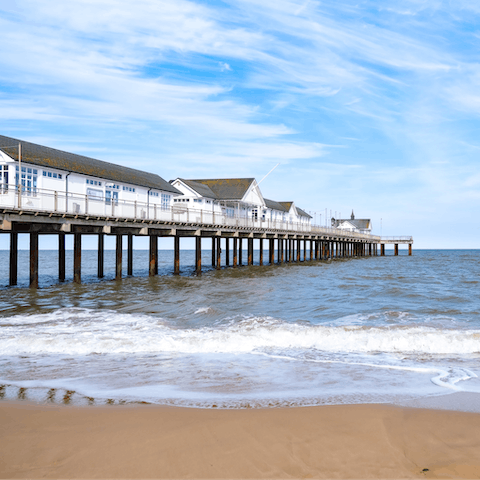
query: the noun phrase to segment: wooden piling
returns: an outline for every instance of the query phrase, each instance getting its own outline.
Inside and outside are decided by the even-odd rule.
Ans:
[[[201,237],[196,235],[195,240],[196,261],[196,266],[195,270],[197,275],[201,275]]]
[[[216,263],[216,269],[221,269],[221,237],[217,237],[216,240],[216,256],[217,254]]]
[[[381,244],[381,249],[380,247],[381,255],[381,256],[385,256],[385,244]]]
[[[275,239],[271,238],[269,240],[269,264],[272,265],[274,264],[274,240]]]
[[[98,278],[103,278],[104,276],[104,234],[102,233],[98,235],[98,242],[97,263],[97,274]]]
[[[301,260],[301,240],[299,239],[297,239],[296,244],[297,251],[296,252],[296,261],[298,264]]]
[[[127,237],[127,275],[132,277],[133,273],[133,236],[134,235],[130,234]]]
[[[398,244],[394,244],[394,255],[397,256],[398,256],[399,252],[399,249]]]
[[[408,255],[411,256],[412,256],[412,244],[409,244],[408,247]]]
[[[74,268],[73,277],[74,283],[81,284],[81,233],[74,233]]]
[[[58,236],[58,272],[59,282],[64,282],[65,280],[66,267],[65,246],[65,234],[61,232]]]
[[[225,263],[227,267],[230,266],[230,252],[229,237],[225,238],[225,259],[226,257]]]
[[[237,267],[238,259],[238,242],[236,237],[234,237],[233,240],[233,267],[235,268]]]
[[[248,238],[247,244],[248,246],[248,264],[249,266],[253,265],[253,238]]]
[[[38,257],[39,253],[38,232],[31,232],[30,235],[30,288],[38,288],[39,284],[38,283]]]
[[[158,271],[158,241],[157,236],[153,235],[149,235],[149,276],[153,276],[157,275]]]
[[[10,253],[9,264],[9,285],[12,286],[17,285],[18,261],[18,233],[14,232],[10,232],[10,250],[9,255]]]
[[[115,273],[115,279],[119,281],[122,277],[122,265],[123,243],[123,236],[118,234],[116,236],[116,252]]]
[[[243,265],[242,256],[243,258],[243,253],[242,238],[239,238],[238,241],[239,246],[238,247],[238,265],[241,266]]]
[[[180,238],[177,234],[174,237],[174,274],[177,275],[180,273]]]
[[[259,240],[259,265],[263,265],[263,240],[261,237]]]
[[[215,268],[216,264],[216,251],[215,247],[216,243],[216,238],[214,237],[212,237],[212,251],[211,249],[212,257],[212,267]]]

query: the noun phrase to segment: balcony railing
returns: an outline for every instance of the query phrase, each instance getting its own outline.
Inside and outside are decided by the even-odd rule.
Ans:
[[[103,198],[80,194],[49,190],[36,188],[29,191],[25,188],[20,195],[15,187],[0,192],[0,208],[7,208],[27,212],[44,212],[116,219],[118,218],[145,221],[161,221],[195,225],[209,225],[245,228],[258,228],[267,230],[286,231],[343,236],[379,241],[381,237],[355,232],[349,232],[339,229],[312,225],[307,223],[274,220],[261,218],[243,217],[237,215],[231,216],[219,212],[188,208],[183,205],[164,206],[148,202],[122,200],[113,198]]]

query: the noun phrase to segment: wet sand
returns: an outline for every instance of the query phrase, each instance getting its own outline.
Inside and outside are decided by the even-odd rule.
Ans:
[[[81,407],[33,405],[26,402],[0,402],[0,478],[311,478],[480,478],[480,414],[378,405],[359,405],[247,410],[210,410],[146,406]]]

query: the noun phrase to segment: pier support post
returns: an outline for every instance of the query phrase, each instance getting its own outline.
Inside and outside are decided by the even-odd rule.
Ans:
[[[215,253],[216,238],[214,237],[212,237],[212,267],[215,268],[216,264],[216,251]]]
[[[318,261],[319,259],[320,242],[317,240],[314,241],[315,247],[315,260]]]
[[[202,237],[199,236],[195,237],[195,244],[196,262],[196,266],[195,270],[197,275],[201,275],[201,238]]]
[[[229,237],[225,238],[225,256],[226,258],[225,263],[227,267],[230,266],[230,252]]]
[[[253,265],[253,238],[248,238],[248,264],[249,266]]]
[[[174,237],[174,274],[177,275],[180,273],[180,238],[177,234]]]
[[[132,277],[133,273],[133,236],[132,234],[128,234],[127,241],[127,275]]]
[[[115,274],[115,279],[119,281],[122,277],[122,265],[123,243],[123,236],[117,234],[116,237],[116,253]]]
[[[221,269],[221,237],[217,237],[216,240],[216,269]]]
[[[242,256],[243,258],[243,253],[242,238],[239,238],[238,241],[239,246],[238,247],[238,265],[241,266],[243,265],[243,261]]]
[[[98,249],[97,256],[98,254],[97,261],[97,274],[98,278],[103,278],[104,276],[104,235],[105,234],[101,233],[98,236]]]
[[[149,276],[153,276],[157,275],[158,271],[158,241],[157,236],[153,235],[149,235]]]
[[[270,238],[269,241],[269,264],[272,265],[274,264],[274,239]]]
[[[12,286],[17,285],[18,260],[18,233],[14,232],[10,232],[10,249],[9,256],[10,254],[9,263],[9,285]]]
[[[299,239],[298,238],[296,244],[297,242],[296,248],[297,246],[296,257],[296,262],[299,263],[301,259],[301,240]]]
[[[409,244],[408,247],[408,255],[411,256],[412,256],[412,244]]]
[[[74,283],[81,284],[81,233],[74,233],[74,268],[73,277]]]
[[[289,258],[289,262],[292,263],[293,261],[294,240],[292,239],[290,239],[288,240],[289,244],[289,250],[288,254]]]
[[[38,232],[31,232],[30,235],[30,288],[38,288],[38,257],[39,253],[38,236]]]
[[[233,267],[235,268],[237,267],[238,259],[238,242],[236,237],[234,237],[233,240]]]
[[[394,244],[394,255],[397,256],[398,256],[399,250],[398,244]]]
[[[259,265],[262,266],[263,264],[263,240],[261,237],[259,240]]]
[[[381,256],[385,256],[385,244],[381,244],[380,250],[381,254]]]
[[[59,282],[64,282],[65,280],[65,269],[66,271],[65,265],[66,267],[65,258],[65,234],[61,232],[58,236],[58,266]]]
[[[314,249],[314,242],[312,238],[310,241],[310,261],[313,261]]]
[[[277,240],[277,262],[278,264],[282,263],[282,256],[281,252],[283,239],[279,238]]]

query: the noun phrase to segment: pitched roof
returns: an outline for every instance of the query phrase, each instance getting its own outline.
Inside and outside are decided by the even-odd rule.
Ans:
[[[313,217],[298,207],[296,207],[297,213],[301,216],[309,218],[311,218]]]
[[[182,181],[183,183],[191,188],[203,197],[214,199],[217,199],[217,195],[212,191],[208,185],[196,181],[179,178],[178,180]]]
[[[336,221],[336,226],[338,226],[344,222],[347,222],[351,224],[355,227],[360,230],[363,230],[371,228],[371,220],[369,219],[339,219],[337,220]]]
[[[274,201],[269,199],[264,198],[265,203],[267,208],[269,208],[275,210],[284,212],[288,212],[288,210],[279,202]]]
[[[21,143],[22,157],[22,162],[91,176],[118,182],[126,183],[170,192],[176,194],[182,194],[176,188],[159,176],[155,174],[134,169],[59,150],[12,138],[0,135],[0,149],[5,153],[15,160],[18,160],[18,149],[5,147],[11,147]]]
[[[291,207],[294,202],[279,202],[286,210],[287,212],[290,211]]]
[[[214,193],[217,200],[242,200],[255,178],[234,178],[232,179],[207,179],[181,180],[194,189],[200,194],[203,195],[203,193],[195,188],[195,184],[200,184],[209,188],[210,191]]]

